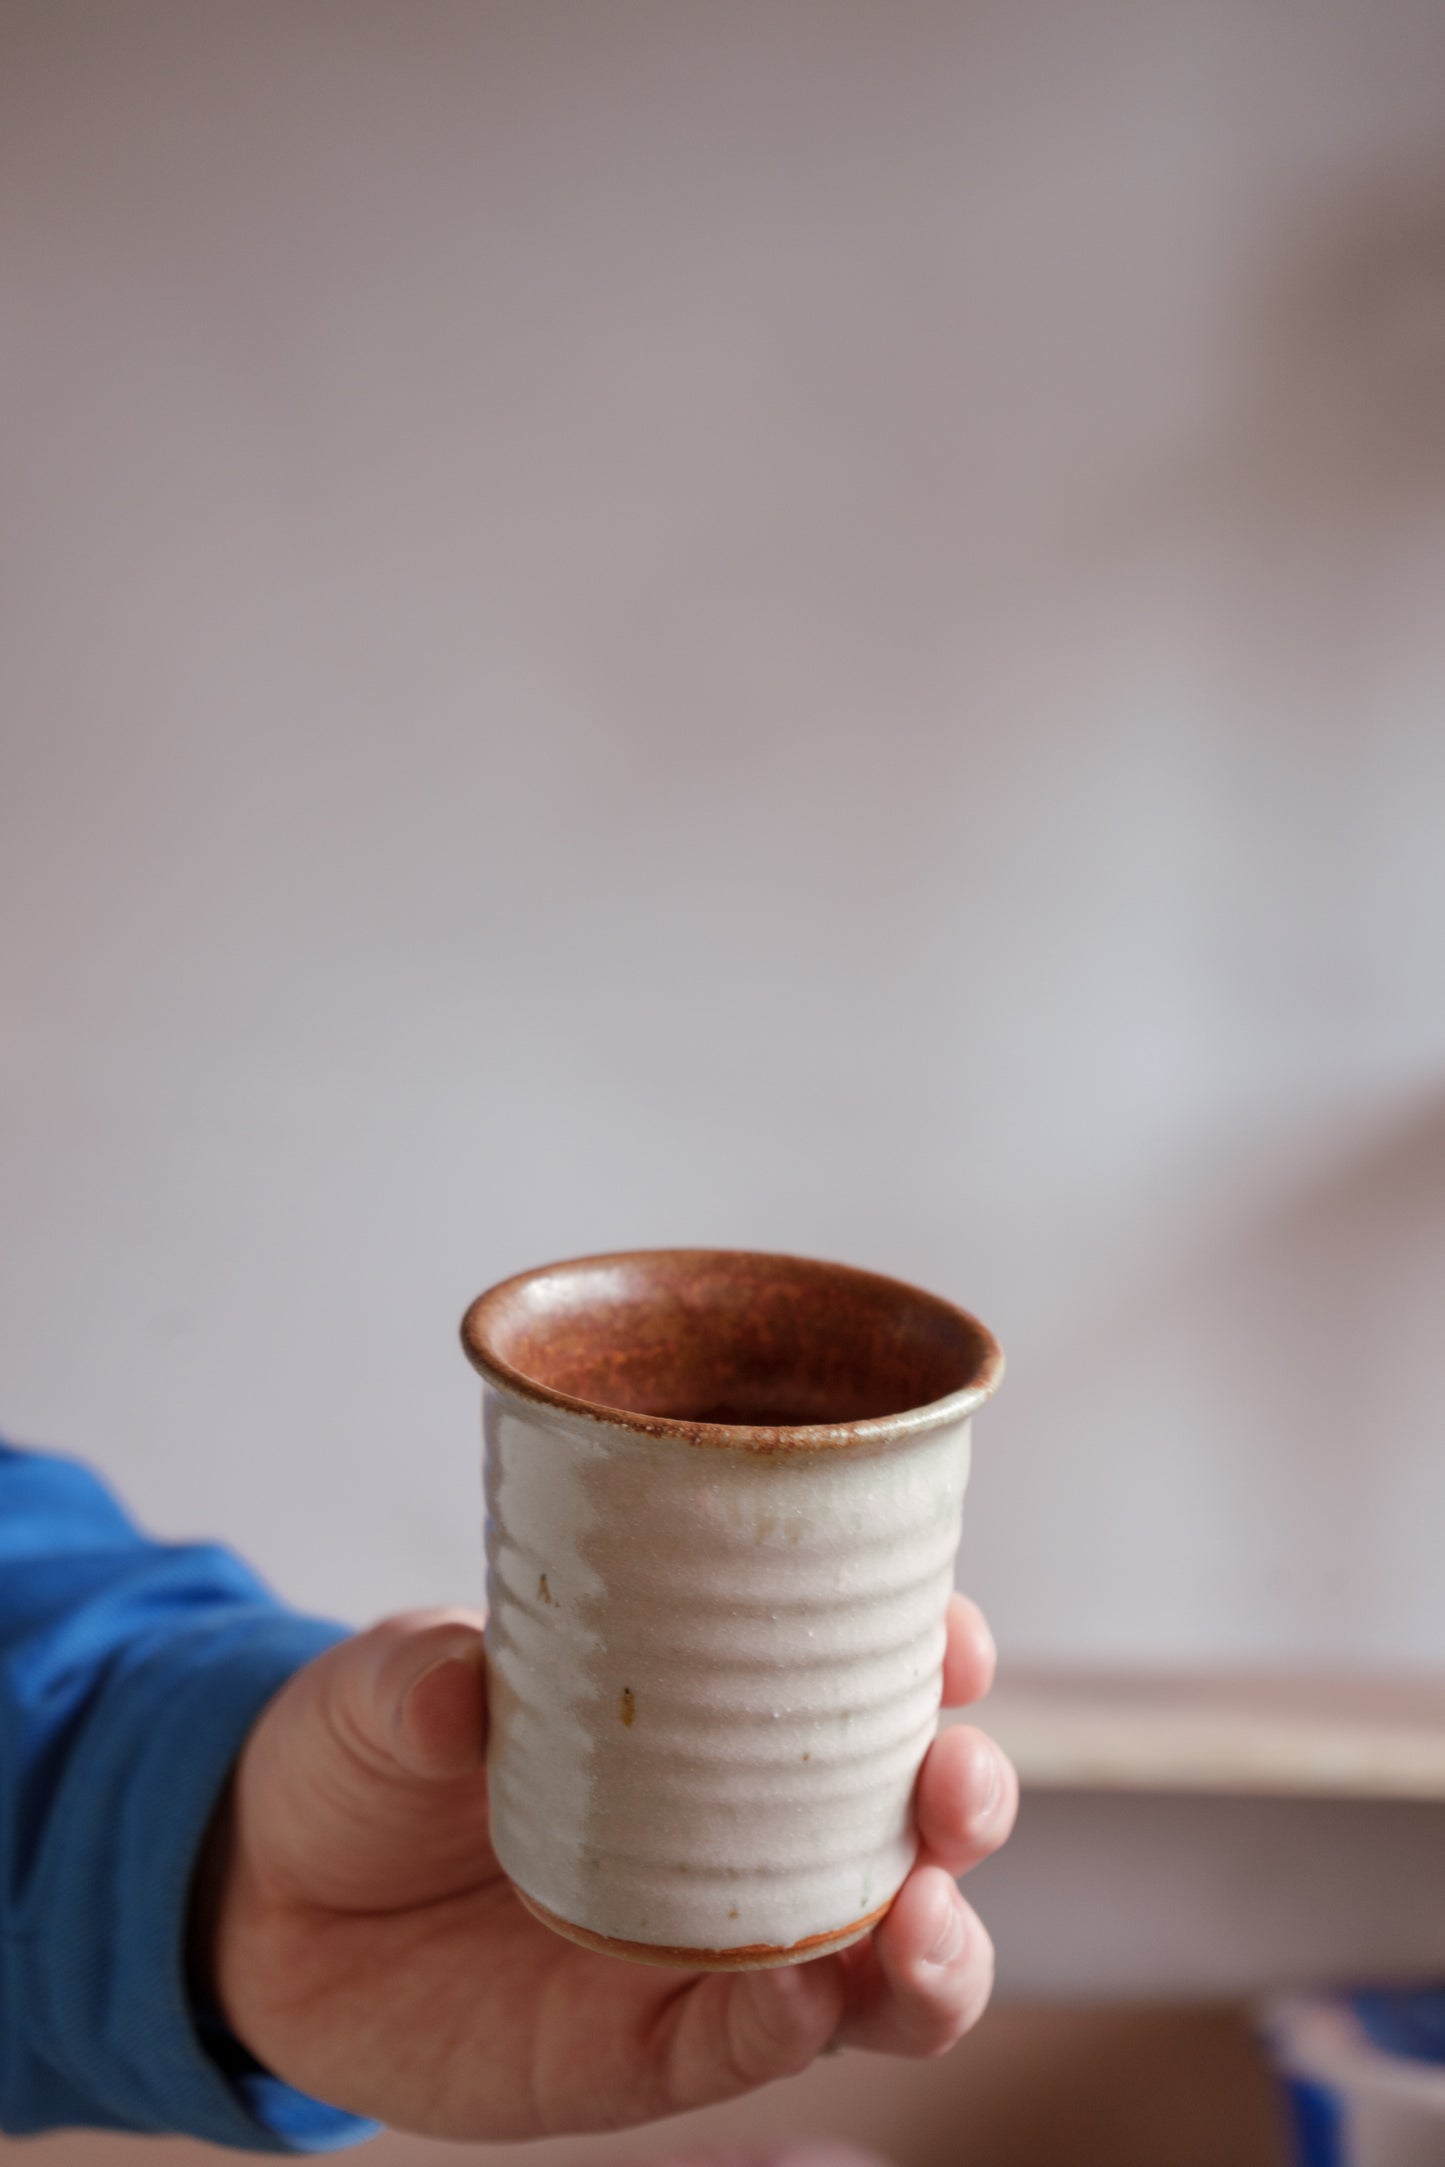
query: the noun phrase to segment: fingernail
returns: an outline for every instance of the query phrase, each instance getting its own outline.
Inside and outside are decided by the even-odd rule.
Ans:
[[[422,1683],[449,1666],[456,1666],[473,1673],[480,1668],[480,1642],[474,1642],[454,1647],[436,1656],[404,1685],[393,1710],[392,1721],[394,1731],[399,1735],[404,1725],[406,1709],[413,1695]]]
[[[938,1932],[927,1953],[927,1961],[936,1966],[943,1966],[951,1962],[961,1951],[965,1937],[965,1922],[961,1903],[955,1893],[945,1897],[945,1914],[940,1923]]]
[[[412,1681],[413,1685],[449,1663],[460,1664],[471,1670],[479,1670],[484,1660],[484,1642],[479,1634],[473,1633],[437,1651]]]
[[[971,1818],[975,1825],[985,1824],[991,1817],[1002,1797],[1004,1776],[1002,1759],[996,1748],[990,1744],[978,1756],[984,1765],[976,1774],[982,1776],[981,1795],[973,1810]]]

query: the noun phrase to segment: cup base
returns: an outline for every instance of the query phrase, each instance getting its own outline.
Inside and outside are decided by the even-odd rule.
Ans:
[[[519,1899],[536,1918],[560,1936],[595,1952],[660,1966],[708,1971],[726,1971],[777,1968],[800,1963],[839,1951],[860,1940],[878,1924],[891,1908],[892,1899],[844,1927],[808,1937],[789,1946],[755,1944],[731,1949],[678,1947],[626,1940],[598,1933],[560,1917],[516,1886]]]

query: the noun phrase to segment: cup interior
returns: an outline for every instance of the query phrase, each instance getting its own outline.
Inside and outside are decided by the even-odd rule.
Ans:
[[[902,1282],[849,1267],[792,1257],[727,1251],[669,1250],[581,1259],[522,1274],[480,1296],[463,1320],[463,1344],[481,1372],[534,1398],[675,1427],[830,1428],[902,1415],[965,1392],[985,1397],[1002,1373],[1002,1355],[990,1332],[968,1313]]]

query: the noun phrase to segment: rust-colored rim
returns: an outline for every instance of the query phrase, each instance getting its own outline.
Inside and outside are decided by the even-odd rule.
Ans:
[[[905,1282],[854,1267],[777,1253],[718,1250],[645,1250],[597,1254],[538,1267],[498,1283],[473,1301],[462,1320],[461,1337],[467,1356],[488,1384],[526,1401],[650,1437],[673,1438],[695,1445],[768,1452],[824,1450],[889,1441],[963,1420],[993,1395],[1004,1373],[1004,1353],[993,1335],[973,1314]],[[683,1415],[643,1412],[555,1387],[509,1359],[503,1346],[518,1309],[543,1289],[582,1275],[631,1270],[659,1275],[755,1266],[776,1279],[791,1272],[830,1279],[854,1298],[874,1298],[957,1336],[963,1373],[944,1393],[898,1411],[830,1422],[711,1421]]]
[[[632,1941],[600,1934],[560,1917],[514,1884],[515,1892],[526,1909],[557,1934],[593,1952],[655,1965],[693,1970],[726,1971],[785,1967],[833,1953],[860,1940],[887,1915],[893,1899],[843,1928],[807,1937],[790,1946],[757,1944],[731,1949],[686,1948]]]

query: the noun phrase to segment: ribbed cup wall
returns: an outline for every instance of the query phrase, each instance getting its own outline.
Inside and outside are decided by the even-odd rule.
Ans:
[[[915,1856],[911,1795],[919,1764],[937,1726],[944,1633],[968,1467],[967,1421],[883,1442],[774,1453],[648,1436],[487,1391],[487,1541],[492,1712],[489,1756],[492,1835],[503,1866],[526,1894],[570,1924],[615,1939],[690,1950],[780,1949],[849,1928],[890,1901]]]

